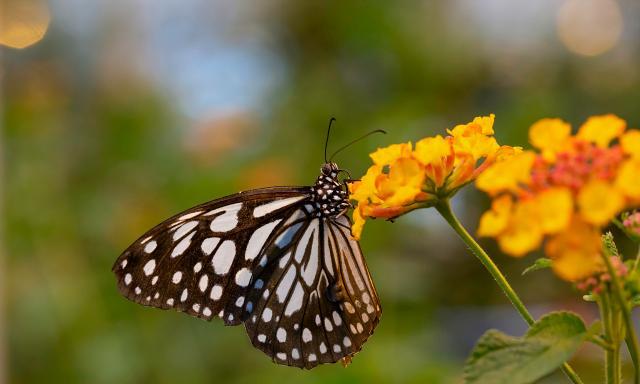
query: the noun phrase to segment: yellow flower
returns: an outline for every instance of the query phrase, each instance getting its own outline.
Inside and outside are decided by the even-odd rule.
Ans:
[[[538,206],[532,199],[515,205],[513,211],[509,224],[502,233],[498,236],[498,243],[502,251],[516,257],[524,256],[527,253],[537,248],[540,244],[543,238],[542,228],[539,222],[534,219],[537,213]]]
[[[621,192],[612,185],[604,181],[595,179],[590,181],[578,192],[577,201],[580,213],[586,222],[598,226],[602,226],[608,223],[624,206],[624,198]]]
[[[580,128],[579,132],[573,137],[569,125],[558,119],[543,119],[531,126],[529,137],[532,144],[539,151],[526,151],[514,156],[510,160],[493,164],[476,179],[476,186],[487,193],[493,198],[492,208],[481,217],[478,234],[495,238],[503,251],[513,256],[519,257],[537,248],[546,240],[545,251],[553,260],[554,271],[563,279],[574,281],[599,272],[601,255],[600,236],[602,230],[619,212],[640,205],[640,132],[632,130],[623,135],[627,122],[613,115],[590,117]],[[613,140],[619,138],[619,145]]]
[[[476,160],[488,156],[496,151],[500,147],[494,137],[488,136],[493,134],[493,130],[494,114],[487,117],[477,117],[470,123],[463,125],[459,125],[447,132],[453,137],[454,149],[457,154],[465,153],[471,155]]]
[[[577,135],[578,139],[595,143],[599,148],[606,148],[614,138],[619,137],[624,131],[626,127],[626,122],[620,118],[612,114],[606,114],[608,115],[594,116],[590,117],[580,128]]]
[[[511,211],[513,204],[513,200],[511,196],[507,195],[503,195],[492,201],[491,209],[483,214],[480,220],[478,232],[478,236],[496,236],[502,233],[508,226],[511,215]]]
[[[390,164],[396,160],[401,158],[406,157],[411,154],[412,147],[411,143],[403,143],[401,144],[394,144],[384,148],[380,148],[370,155],[371,158],[376,165],[386,165]]]
[[[400,158],[392,163],[388,174],[382,173],[377,176],[376,183],[377,194],[388,206],[401,206],[411,204],[422,192],[421,188],[424,182],[425,176],[422,170],[419,162],[411,158]]]
[[[360,181],[350,184],[350,199],[357,201],[352,232],[355,238],[360,237],[364,223],[367,218],[394,218],[415,209],[432,206],[440,200],[450,197],[460,188],[473,180],[492,164],[506,161],[518,153],[518,148],[500,147],[492,136],[494,115],[479,117],[467,124],[457,126],[448,132],[448,136],[440,136],[428,137],[418,141],[413,149],[412,143],[395,144],[377,150],[370,155],[374,163]]]
[[[636,201],[640,200],[640,158],[636,157],[625,161],[622,165],[618,173],[615,184],[618,189],[627,197]]]
[[[542,230],[546,234],[551,234],[559,232],[566,229],[571,219],[573,211],[573,200],[570,189],[563,187],[554,187],[540,192],[535,198],[537,212]]]
[[[571,134],[571,126],[562,120],[557,118],[546,118],[540,120],[532,125],[529,131],[529,140],[532,145],[541,151],[543,158],[547,161],[551,162],[555,161],[556,154],[566,148],[566,140]]]
[[[531,178],[530,172],[535,160],[535,154],[531,152],[523,152],[515,154],[507,161],[503,161],[497,162],[488,168],[477,178],[476,185],[479,189],[493,195],[506,191],[516,193],[524,186],[529,185]]]
[[[634,158],[640,158],[640,130],[628,130],[625,134],[621,136],[620,141],[621,146],[624,152],[630,156]]]
[[[601,251],[601,241],[600,232],[592,226],[576,218],[571,224],[571,230],[565,231],[557,235],[550,238],[545,247],[546,254],[553,260],[552,267],[555,273],[564,280],[576,282],[603,270]]]

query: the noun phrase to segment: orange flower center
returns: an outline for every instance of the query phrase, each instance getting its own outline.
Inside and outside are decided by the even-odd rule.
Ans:
[[[533,166],[531,190],[535,192],[543,190],[553,186],[569,187],[575,194],[591,179],[595,178],[605,181],[613,181],[618,169],[624,158],[623,152],[619,145],[608,148],[601,148],[591,143],[583,141],[575,141],[572,151],[558,153],[555,163],[551,164],[544,160],[542,156],[537,156]]]

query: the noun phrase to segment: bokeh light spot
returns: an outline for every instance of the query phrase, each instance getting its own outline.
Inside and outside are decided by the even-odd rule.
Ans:
[[[50,19],[50,13],[46,2],[42,0],[2,0],[0,3],[0,44],[13,48],[22,49],[34,44],[41,40],[45,35],[49,25]]]
[[[585,56],[595,56],[605,53],[616,45],[622,32],[623,22],[621,11],[618,3],[614,0],[567,0],[559,9],[557,20],[557,29],[558,37],[568,50],[574,53]]]

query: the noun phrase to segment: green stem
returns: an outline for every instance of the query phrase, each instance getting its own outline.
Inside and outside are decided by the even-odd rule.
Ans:
[[[605,349],[605,384],[618,384],[620,381],[620,341],[617,330],[619,328],[619,324],[617,320],[615,305],[611,301],[608,292],[603,292],[599,301],[600,314],[603,322],[604,334],[605,338],[608,340],[612,347],[611,349]]]
[[[505,277],[490,257],[468,232],[462,225],[452,210],[448,200],[442,200],[434,206],[440,214],[449,224],[468,247],[484,266],[494,279],[503,292],[528,325],[532,325],[535,320],[519,297],[510,285]],[[568,363],[564,363],[562,370],[571,381],[575,384],[583,384],[582,380]]]
[[[624,289],[618,277],[617,272],[612,265],[610,257],[607,252],[603,252],[603,259],[608,272],[611,278],[611,284],[612,292],[620,309],[626,332],[626,342],[634,367],[634,384],[640,384],[640,367],[638,358],[640,349],[636,333],[631,314],[631,310],[624,294]]]

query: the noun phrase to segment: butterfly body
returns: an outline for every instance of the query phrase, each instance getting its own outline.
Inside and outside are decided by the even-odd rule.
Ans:
[[[270,356],[276,363],[310,369],[321,363],[346,362],[359,350],[377,325],[381,312],[377,294],[358,244],[350,235],[350,222],[345,214],[350,207],[346,185],[338,180],[340,171],[335,163],[325,163],[315,184],[310,187],[272,187],[243,192],[199,205],[166,220],[143,235],[125,250],[113,266],[120,292],[129,299],[143,305],[176,310],[208,320],[219,316],[227,326],[244,324],[253,345]]]

